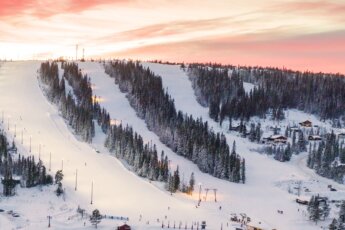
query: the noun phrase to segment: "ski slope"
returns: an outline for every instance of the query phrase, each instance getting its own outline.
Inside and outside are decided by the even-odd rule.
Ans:
[[[182,71],[178,65],[165,65],[154,63],[143,63],[144,66],[148,67],[156,74],[162,77],[163,85],[175,101],[176,109],[181,110],[196,117],[201,117],[205,121],[217,132],[222,132],[226,135],[229,145],[235,140],[237,145],[237,151],[246,161],[247,182],[244,188],[239,185],[234,185],[231,190],[226,190],[232,198],[241,201],[247,201],[253,205],[248,206],[240,202],[235,209],[245,209],[245,212],[258,216],[270,223],[278,229],[315,229],[315,226],[307,226],[306,217],[302,216],[298,206],[293,202],[296,196],[292,196],[284,191],[277,191],[277,185],[284,181],[288,181],[293,182],[302,180],[308,185],[310,181],[318,183],[313,184],[317,190],[314,194],[328,195],[332,199],[345,199],[345,186],[317,175],[310,169],[306,167],[305,161],[307,155],[303,154],[293,157],[292,161],[288,163],[279,162],[269,157],[252,152],[251,150],[257,148],[257,145],[235,135],[227,132],[227,125],[221,126],[208,117],[208,109],[201,106],[197,103],[191,83],[188,78],[186,72]],[[287,113],[287,121],[292,124],[308,119],[320,126],[325,126],[330,128],[330,124],[326,124],[318,120],[315,116],[306,114],[295,110],[289,110]],[[325,188],[330,184],[339,190],[336,195]],[[285,215],[277,215],[277,209],[284,210]],[[269,122],[261,120],[263,126]],[[230,200],[229,205],[234,205]]]
[[[32,145],[32,153],[37,158],[40,143],[42,149],[40,157],[48,168],[50,151],[51,159],[52,174],[63,167],[64,178],[63,183],[66,190],[66,197],[64,202],[62,198],[57,199],[53,191],[55,187],[51,186],[49,195],[37,195],[37,188],[29,189],[18,189],[19,196],[10,198],[2,199],[0,204],[8,210],[14,210],[21,214],[21,219],[26,220],[23,225],[20,219],[14,219],[5,213],[0,215],[0,220],[3,225],[8,220],[18,227],[23,227],[27,229],[41,229],[47,227],[47,215],[53,215],[52,227],[56,229],[83,229],[84,220],[71,222],[67,218],[75,216],[78,204],[90,214],[93,209],[98,208],[102,214],[129,217],[129,224],[139,229],[155,229],[161,226],[157,219],[172,223],[180,221],[191,223],[193,221],[200,221],[210,214],[203,209],[195,209],[193,200],[173,196],[154,185],[130,172],[120,161],[106,153],[102,147],[104,136],[98,127],[94,145],[100,148],[101,155],[95,151],[95,147],[80,141],[73,134],[59,114],[55,105],[49,104],[38,85],[37,72],[40,62],[12,62],[4,63],[0,70],[0,86],[2,94],[0,101],[0,110],[4,111],[5,119],[9,120],[10,128],[7,132],[13,136],[15,131],[17,132],[17,143],[21,150],[21,154],[29,151],[29,140],[31,135]],[[98,227],[106,229],[117,226],[116,222],[106,221]],[[209,217],[218,222],[223,218],[211,213]],[[91,185],[93,181],[93,205],[90,204]],[[75,184],[76,170],[78,170],[78,178],[77,191],[75,191]],[[32,206],[23,205],[17,200],[27,200]],[[19,133],[23,130],[23,147],[19,138]],[[91,228],[87,219],[86,227]],[[128,111],[130,107],[121,109]],[[61,210],[66,212],[61,216]],[[138,221],[141,214],[142,220]]]
[[[207,109],[200,106],[196,101],[193,90],[187,76],[178,66],[143,63],[162,78],[164,86],[175,100],[176,108],[207,121],[215,132],[223,131],[226,135],[229,145],[236,139],[237,152],[246,159],[247,181],[245,185],[227,182],[203,173],[191,162],[177,155],[159,141],[158,137],[148,129],[144,121],[138,118],[125,96],[114,83],[114,79],[105,74],[102,64],[94,62],[82,62],[78,65],[91,79],[94,94],[100,98],[100,104],[107,109],[112,119],[132,126],[134,130],[144,137],[144,141],[156,144],[158,151],[163,150],[169,156],[171,169],[179,165],[181,174],[187,182],[192,171],[195,175],[196,187],[192,197],[180,193],[171,195],[163,189],[161,183],[151,182],[137,176],[129,170],[103,147],[105,136],[96,126],[96,135],[91,145],[80,141],[62,119],[55,106],[48,102],[39,87],[37,74],[40,62],[6,62],[0,68],[0,89],[2,93],[0,100],[0,111],[4,111],[5,121],[2,125],[5,129],[8,121],[10,129],[6,131],[12,137],[17,134],[15,139],[21,153],[28,154],[30,135],[32,140],[32,153],[38,158],[38,149],[41,144],[41,158],[48,168],[50,151],[52,158],[51,164],[53,173],[62,168],[65,175],[63,183],[66,190],[66,199],[57,198],[53,192],[55,187],[24,189],[18,189],[18,197],[1,199],[0,206],[7,210],[14,210],[22,216],[17,220],[5,213],[0,213],[0,229],[22,228],[27,229],[42,229],[47,227],[47,214],[52,216],[52,229],[93,229],[88,220],[76,216],[76,209],[78,205],[89,213],[97,207],[102,214],[129,217],[129,224],[136,229],[161,229],[162,219],[166,226],[169,221],[171,227],[181,221],[183,227],[186,221],[189,227],[193,221],[207,221],[208,229],[220,229],[222,224],[224,229],[235,229],[236,225],[229,222],[230,213],[245,213],[253,219],[259,221],[269,229],[314,229],[327,225],[329,221],[319,223],[318,226],[308,221],[304,215],[301,207],[295,203],[296,195],[287,192],[288,187],[294,186],[295,181],[302,181],[304,186],[308,186],[314,194],[328,195],[335,199],[345,199],[344,186],[318,176],[304,166],[305,154],[294,157],[290,163],[282,163],[252,151],[258,146],[227,131],[209,118]],[[199,183],[202,185],[201,198],[205,196],[205,188],[216,188],[218,203],[214,202],[214,196],[210,190],[207,201],[203,201],[200,207],[196,208],[198,197]],[[122,223],[121,221],[104,220],[99,226],[100,229],[110,229]],[[299,116],[311,117],[305,114],[291,111],[291,120]],[[330,193],[327,187],[329,183],[338,189],[338,193]],[[94,187],[93,203],[91,206],[91,182]],[[75,192],[76,169],[78,172],[78,186]],[[23,145],[20,139],[20,132],[23,132]],[[285,214],[278,214],[276,210],[283,210]],[[301,194],[306,197],[312,194]]]
[[[218,203],[213,202],[209,195],[208,201],[202,203],[201,208],[211,213],[216,211],[219,215],[229,216],[230,213],[243,212],[252,217],[257,218],[267,223],[271,226],[280,229],[291,229],[292,224],[294,229],[312,229],[314,228],[298,210],[299,208],[294,201],[295,196],[290,195],[276,186],[277,182],[297,177],[304,179],[308,179],[304,173],[299,173],[294,165],[278,162],[266,156],[257,154],[249,151],[249,149],[254,148],[255,144],[248,143],[248,141],[232,135],[227,134],[228,142],[231,144],[233,140],[237,140],[238,152],[247,159],[247,175],[248,180],[246,185],[232,183],[218,179],[203,173],[198,170],[195,165],[183,158],[178,156],[159,142],[158,137],[147,129],[145,122],[137,117],[134,110],[128,106],[129,104],[123,93],[121,102],[111,103],[116,101],[121,94],[117,85],[114,84],[114,79],[109,78],[105,73],[101,65],[97,63],[80,63],[81,70],[91,76],[91,81],[94,86],[94,93],[102,98],[101,105],[105,107],[110,114],[112,119],[120,120],[123,123],[132,125],[135,131],[157,144],[157,149],[165,151],[171,161],[172,166],[180,165],[181,174],[186,176],[190,175],[192,169],[195,174],[196,184],[201,184],[203,189],[208,188],[215,188],[219,191],[217,193]],[[164,86],[175,100],[177,108],[196,117],[201,116],[210,123],[215,131],[224,131],[216,124],[208,118],[207,109],[200,106],[197,103],[190,83],[186,75],[177,66],[146,63],[154,72],[162,77]],[[283,210],[289,215],[282,215],[277,213],[278,208]],[[222,206],[222,211],[218,210],[219,206]]]

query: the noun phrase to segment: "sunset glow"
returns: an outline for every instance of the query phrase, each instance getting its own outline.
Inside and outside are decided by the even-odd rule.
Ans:
[[[200,0],[175,1],[139,0],[65,0],[58,1],[46,0],[0,0],[0,59],[42,59],[62,57],[75,59],[75,45],[79,44],[79,57],[83,56],[81,50],[85,48],[85,58],[109,58],[156,59],[191,62],[195,61],[206,62],[220,62],[226,64],[257,65],[283,67],[304,70],[345,73],[345,2],[341,0],[304,1],[300,0],[292,1],[288,0],[282,1],[264,0],[260,1]]]

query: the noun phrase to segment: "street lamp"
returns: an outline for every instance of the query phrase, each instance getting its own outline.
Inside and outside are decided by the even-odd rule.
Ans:
[[[29,149],[30,154],[31,152],[31,140],[32,138],[30,134],[30,138]]]
[[[199,184],[199,203],[201,200],[201,188],[202,184],[200,182]]]

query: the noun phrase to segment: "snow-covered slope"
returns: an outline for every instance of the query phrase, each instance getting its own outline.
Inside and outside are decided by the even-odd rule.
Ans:
[[[66,189],[66,201],[61,200],[60,206],[69,205],[69,216],[76,215],[75,209],[79,205],[90,213],[93,209],[98,208],[103,214],[130,217],[130,225],[139,226],[135,229],[150,229],[161,226],[161,223],[157,223],[157,219],[173,222],[186,221],[190,224],[194,221],[201,221],[208,215],[205,210],[195,209],[194,202],[182,197],[177,198],[160,189],[147,181],[140,178],[129,171],[114,157],[106,154],[104,149],[100,148],[101,154],[97,153],[94,148],[87,144],[78,140],[72,133],[58,113],[55,106],[48,103],[38,85],[36,72],[39,67],[39,62],[13,62],[4,64],[0,70],[0,86],[2,94],[0,101],[0,109],[4,111],[5,116],[10,122],[10,133],[14,133],[14,123],[18,133],[24,130],[24,147],[28,151],[30,135],[32,139],[32,153],[38,158],[39,144],[42,146],[41,158],[45,164],[49,165],[49,153],[52,152],[52,169],[54,173],[63,166],[63,172],[65,176],[63,183]],[[37,192],[33,192],[23,197],[15,197],[0,201],[2,205],[6,205],[20,212],[24,219],[29,219],[28,229],[43,229],[47,223],[47,216],[51,208],[50,200],[56,199],[54,194],[41,200],[30,197]],[[47,205],[39,206],[33,205],[33,210],[38,209],[46,211],[33,212],[15,202],[16,199],[27,199],[31,202],[41,202]],[[54,225],[59,229],[68,228],[66,216],[59,217],[58,212],[52,211]],[[104,138],[98,128],[95,146],[102,146]],[[94,186],[93,204],[90,206],[91,182]],[[78,190],[74,191],[76,170],[78,170]],[[209,217],[220,223],[221,218],[212,213]],[[83,221],[70,226],[72,229],[82,225]],[[130,107],[124,106],[121,110],[128,111]],[[115,227],[116,223],[110,223],[109,227]],[[1,214],[1,219],[9,217]],[[141,214],[142,220],[138,221]],[[9,219],[16,223],[17,220]],[[145,225],[148,220],[150,225]],[[55,209],[61,209],[58,205]]]
[[[208,117],[208,109],[201,106],[197,103],[192,86],[185,72],[181,70],[178,65],[164,65],[153,63],[143,63],[143,65],[150,68],[153,72],[162,77],[164,88],[168,89],[169,94],[175,99],[176,108],[181,110],[196,117],[200,117],[210,125],[215,132],[225,132],[229,145],[235,140],[237,145],[237,152],[246,159],[247,182],[245,186],[237,185],[231,185],[231,189],[221,187],[225,193],[224,201],[233,207],[232,211],[239,210],[258,216],[270,223],[278,229],[315,229],[315,226],[308,226],[307,218],[299,212],[299,208],[293,200],[297,197],[287,193],[286,191],[278,190],[276,185],[280,185],[281,181],[294,181],[301,180],[307,183],[311,181],[320,181],[314,186],[318,187],[315,193],[326,194],[335,199],[345,199],[344,186],[319,176],[305,166],[306,153],[296,157],[289,163],[281,163],[271,158],[251,151],[251,149],[255,149],[257,145],[235,135],[227,132],[227,125],[221,126]],[[296,124],[304,119],[309,119],[319,125],[325,125],[315,117],[295,110],[290,110],[287,115],[287,120]],[[327,187],[329,183],[341,190],[334,194],[329,194]],[[285,215],[277,215],[277,209],[284,210]]]
[[[9,229],[23,227],[27,229],[41,229],[47,227],[47,215],[53,215],[52,229],[84,229],[83,223],[86,221],[87,228],[92,229],[87,220],[81,220],[75,217],[78,204],[89,212],[98,207],[102,214],[130,217],[129,223],[137,229],[161,229],[161,223],[163,219],[166,226],[170,220],[170,227],[182,221],[182,226],[187,222],[189,227],[193,221],[207,220],[208,229],[219,229],[222,223],[224,229],[235,229],[229,221],[230,213],[245,213],[252,218],[266,224],[272,229],[316,229],[315,224],[309,222],[303,213],[302,208],[295,203],[296,196],[287,192],[289,188],[293,190],[294,183],[299,180],[313,192],[301,194],[307,198],[314,193],[328,195],[333,199],[345,199],[344,186],[318,176],[311,170],[305,167],[305,155],[294,157],[290,163],[277,162],[269,157],[251,151],[256,145],[232,134],[226,133],[229,145],[236,139],[237,150],[246,160],[247,181],[245,185],[232,183],[215,178],[207,174],[201,173],[193,163],[177,155],[160,143],[158,137],[147,129],[144,121],[138,118],[126,99],[110,77],[105,74],[101,64],[93,62],[78,63],[83,72],[88,74],[92,81],[94,94],[101,97],[100,104],[105,107],[113,119],[132,126],[147,141],[153,141],[159,151],[164,150],[171,161],[171,169],[179,165],[184,179],[188,180],[191,172],[195,172],[196,184],[201,183],[201,197],[206,196],[204,188],[217,189],[218,203],[214,202],[212,191],[208,193],[207,201],[202,201],[200,208],[195,208],[198,198],[198,185],[192,197],[182,194],[171,195],[162,188],[160,183],[151,183],[129,171],[125,166],[103,148],[104,136],[96,126],[96,136],[92,145],[79,141],[67,126],[57,111],[56,106],[48,103],[38,85],[36,72],[39,67],[39,62],[12,62],[3,64],[0,69],[0,111],[4,111],[5,121],[9,120],[10,126],[9,135],[14,135],[16,123],[17,142],[22,152],[28,151],[30,135],[32,139],[32,152],[37,158],[40,143],[42,148],[41,157],[47,166],[49,162],[49,152],[52,152],[52,169],[54,173],[63,166],[65,176],[63,184],[66,188],[66,201],[53,195],[54,187],[44,188],[41,195],[39,188],[27,189],[19,189],[17,197],[1,199],[0,206],[7,210],[12,209],[21,214],[21,218],[15,219],[5,213],[0,213],[0,229]],[[227,131],[209,119],[207,109],[200,106],[196,101],[193,90],[186,74],[176,66],[145,63],[151,70],[162,76],[164,86],[175,100],[176,108],[197,117],[202,116],[215,131]],[[113,228],[120,222],[102,221],[99,228],[108,229]],[[91,182],[95,183],[93,205],[90,204]],[[339,190],[333,194],[326,188],[329,183]],[[23,130],[24,143],[21,147],[18,133]],[[76,170],[78,170],[78,190],[74,191]],[[276,210],[283,210],[285,214],[278,214]],[[26,202],[32,205],[21,205]],[[320,225],[327,225],[326,221]]]

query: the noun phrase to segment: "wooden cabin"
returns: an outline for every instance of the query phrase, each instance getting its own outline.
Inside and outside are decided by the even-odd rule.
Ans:
[[[284,145],[287,141],[287,137],[286,137],[282,135],[274,135],[270,136],[267,140],[270,142],[277,143],[284,143]]]
[[[312,127],[312,122],[308,120],[304,121],[299,123],[299,124],[304,127]]]
[[[287,142],[287,137],[280,135],[273,135],[269,137],[263,137],[261,141],[261,143],[266,144],[276,144],[281,143],[286,144]]]
[[[246,229],[249,230],[267,230],[267,228],[263,228],[265,227],[260,225],[262,225],[261,222],[257,222],[259,223],[247,223],[246,225]]]
[[[125,224],[123,225],[118,227],[117,230],[131,230],[131,227],[129,225]]]
[[[302,200],[297,198],[296,200],[296,204],[297,203],[304,205],[308,205],[309,203],[310,202],[306,200]]]
[[[323,139],[319,136],[317,135],[309,135],[308,138],[309,141],[319,141]]]

